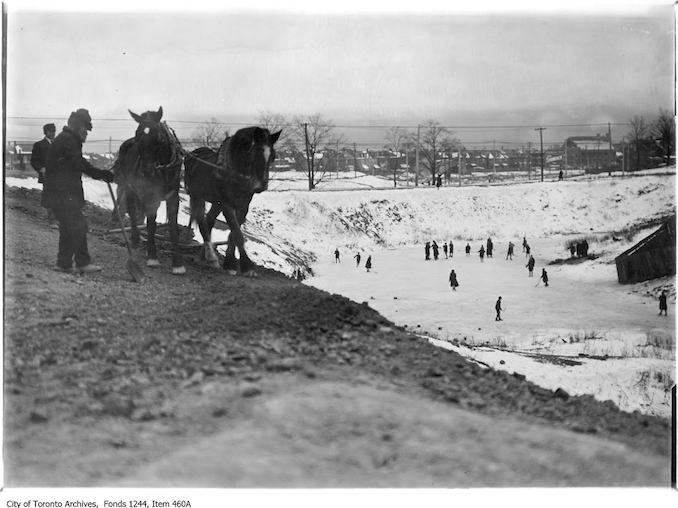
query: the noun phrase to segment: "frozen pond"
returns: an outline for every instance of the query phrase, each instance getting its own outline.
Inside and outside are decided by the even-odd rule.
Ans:
[[[572,394],[589,393],[601,399],[610,399],[625,409],[668,415],[668,400],[660,382],[652,384],[651,380],[673,374],[673,355],[670,351],[644,347],[649,337],[675,337],[674,305],[669,304],[669,317],[659,317],[657,304],[652,299],[629,293],[630,286],[618,285],[615,264],[588,261],[574,265],[545,265],[549,260],[568,257],[564,247],[567,237],[529,240],[536,262],[534,277],[529,278],[520,238],[513,240],[516,244],[514,260],[506,260],[507,242],[495,241],[494,258],[480,262],[478,252],[481,242],[471,242],[471,256],[462,253],[466,242],[456,241],[454,258],[446,259],[443,253],[438,261],[424,261],[424,246],[372,252],[373,270],[368,274],[363,265],[368,253],[362,253],[361,267],[356,267],[352,252],[342,252],[342,263],[335,263],[330,253],[314,267],[317,275],[309,280],[309,284],[369,305],[396,323],[440,340],[434,342],[496,367],[525,374],[528,379],[552,389],[561,387]],[[558,365],[535,360],[535,355],[547,354],[576,359],[576,365]],[[503,296],[503,321],[495,321],[494,305],[498,296]],[[447,279],[451,269],[455,269],[460,285],[454,293]],[[538,282],[542,267],[549,273],[549,288]],[[595,359],[591,356],[606,356],[619,358]]]

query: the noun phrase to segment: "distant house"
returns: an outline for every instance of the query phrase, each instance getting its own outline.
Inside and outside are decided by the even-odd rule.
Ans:
[[[660,228],[615,258],[619,284],[635,283],[676,273],[675,247],[676,243],[676,215],[666,221]]]

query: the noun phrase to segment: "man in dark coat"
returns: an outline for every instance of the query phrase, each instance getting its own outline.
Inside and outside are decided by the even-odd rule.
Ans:
[[[335,262],[336,263],[340,262],[340,253],[338,248],[336,248],[334,252]]]
[[[372,265],[371,254],[367,259],[365,265],[366,271],[369,272],[371,271]]]
[[[43,128],[44,138],[33,144],[30,162],[32,167],[38,174],[38,182],[43,184],[44,174],[46,170],[47,157],[48,151],[55,137],[56,128],[54,123],[44,124]]]
[[[31,165],[38,175],[38,182],[43,184],[44,174],[46,170],[47,157],[48,151],[54,139],[56,128],[54,123],[44,124],[43,128],[44,138],[33,145],[30,161]],[[56,219],[52,211],[48,208],[47,213],[47,218],[50,225],[57,228]]]
[[[659,315],[663,314],[662,313],[662,311],[666,317],[667,313],[667,303],[666,292],[664,291],[663,290],[659,298]]]
[[[430,254],[431,246],[429,241],[427,241],[425,245],[425,260],[430,260]]]
[[[469,256],[471,249],[470,245],[468,242],[465,248],[465,252],[467,256]]]
[[[356,259],[356,267],[358,267],[360,265],[361,257],[360,253],[355,253],[357,254],[353,257]]]
[[[485,251],[485,249],[483,245],[482,244],[479,251],[480,261],[482,262],[484,261]]]
[[[59,224],[60,234],[56,270],[73,273],[73,260],[75,259],[76,271],[84,274],[102,270],[98,266],[91,264],[87,243],[87,234],[88,228],[86,220],[82,213],[82,209],[85,203],[82,182],[82,172],[93,178],[113,182],[113,172],[93,167],[82,155],[82,145],[92,127],[91,118],[87,109],[79,109],[70,115],[67,124],[60,134],[56,136],[48,153],[41,203],[43,207],[52,209]]]
[[[434,241],[432,243],[432,247],[434,258],[434,260],[438,260],[439,254],[439,248],[438,244]]]
[[[548,287],[548,275],[544,267],[542,270],[542,273],[540,279],[541,280],[543,281],[545,286]]]
[[[526,266],[528,269],[529,273],[528,277],[533,277],[533,271],[535,264],[535,260],[533,256],[531,254],[530,257]]]
[[[453,257],[454,247],[452,241],[447,242],[449,243],[448,247],[449,257]]]
[[[502,308],[501,306],[501,302],[502,298],[503,297],[499,296],[497,302],[496,300],[495,308],[496,314],[495,321],[500,321],[502,320],[501,315]]]
[[[492,258],[493,256],[493,243],[491,238],[488,238],[486,244],[487,245],[486,252],[488,258]]]
[[[450,287],[451,285],[453,291],[456,291],[456,287],[460,286],[459,285],[457,278],[457,276],[455,271],[453,268],[450,273],[449,277]]]

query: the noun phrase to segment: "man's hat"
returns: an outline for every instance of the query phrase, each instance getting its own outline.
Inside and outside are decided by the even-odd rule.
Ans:
[[[67,123],[70,125],[75,123],[83,126],[87,128],[87,130],[92,130],[92,120],[90,115],[87,109],[81,108],[71,113]]]
[[[56,131],[56,127],[54,123],[50,123],[43,125],[43,133],[51,132],[55,132]]]

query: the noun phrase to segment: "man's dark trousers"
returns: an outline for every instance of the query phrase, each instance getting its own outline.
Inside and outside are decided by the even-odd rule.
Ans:
[[[88,226],[85,218],[80,208],[72,207],[66,208],[57,208],[53,209],[55,215],[59,223],[59,249],[57,259],[57,266],[63,269],[71,269],[74,257],[76,266],[81,267],[90,264],[91,259],[88,251],[87,238]]]

